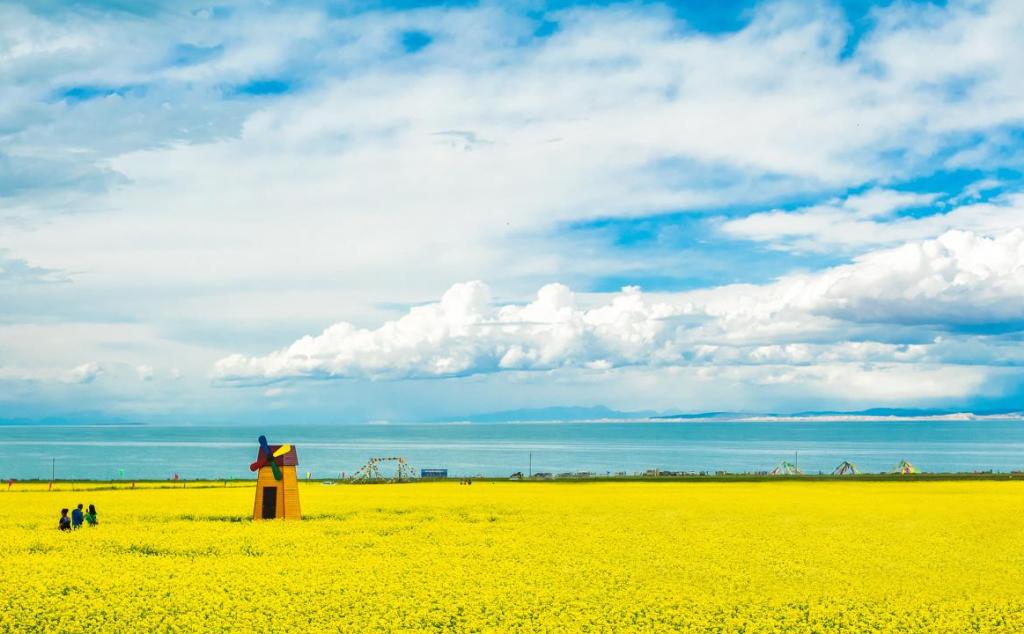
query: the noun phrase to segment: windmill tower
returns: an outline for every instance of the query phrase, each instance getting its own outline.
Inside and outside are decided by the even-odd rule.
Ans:
[[[296,470],[298,464],[296,448],[292,445],[269,445],[265,436],[259,436],[260,445],[257,460],[250,465],[250,470],[258,472],[253,514],[253,520],[270,519],[280,519],[297,520],[301,519]]]

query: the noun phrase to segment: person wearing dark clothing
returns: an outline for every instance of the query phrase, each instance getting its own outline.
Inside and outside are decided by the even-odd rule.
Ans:
[[[90,527],[98,525],[98,519],[95,507],[93,504],[90,504],[84,518],[86,522]]]
[[[78,506],[72,511],[71,516],[72,529],[77,529],[82,526],[84,521],[83,504],[78,504]]]
[[[59,521],[59,530],[63,531],[67,531],[71,530],[71,521],[68,515],[68,508],[63,508],[65,509],[61,509],[61,515]]]

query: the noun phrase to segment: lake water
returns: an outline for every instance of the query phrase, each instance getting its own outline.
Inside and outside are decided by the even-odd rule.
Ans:
[[[648,469],[747,472],[765,471],[797,454],[800,468],[809,473],[830,472],[845,459],[867,472],[889,471],[903,458],[928,472],[1007,471],[1024,469],[1024,423],[1017,420],[844,422],[818,421],[813,422],[491,423],[358,424],[253,426],[144,425],[134,426],[0,426],[0,478],[49,479],[54,460],[57,478],[108,479],[123,477],[127,479],[164,479],[178,473],[183,478],[252,478],[247,465],[256,458],[257,436],[265,433],[272,444],[290,442],[297,446],[301,473],[311,472],[313,477],[336,478],[342,472],[351,473],[373,456],[402,456],[415,468],[447,468],[450,475],[504,476],[529,469],[532,452],[532,472],[640,472]]]

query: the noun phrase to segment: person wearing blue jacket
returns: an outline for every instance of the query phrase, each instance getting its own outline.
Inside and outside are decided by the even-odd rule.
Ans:
[[[71,516],[72,528],[75,529],[81,528],[83,524],[84,520],[83,504],[78,504],[76,508],[72,512]]]

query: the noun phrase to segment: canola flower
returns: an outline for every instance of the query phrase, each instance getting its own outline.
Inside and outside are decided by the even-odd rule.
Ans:
[[[468,488],[451,483],[358,486],[301,484],[303,522],[251,522],[253,486],[88,490],[17,484],[0,498],[0,632],[310,632],[440,632],[1011,632],[1024,632],[1024,483],[1006,482],[553,483],[478,483]],[[56,530],[58,510],[80,502],[97,504],[101,525],[64,534]]]

